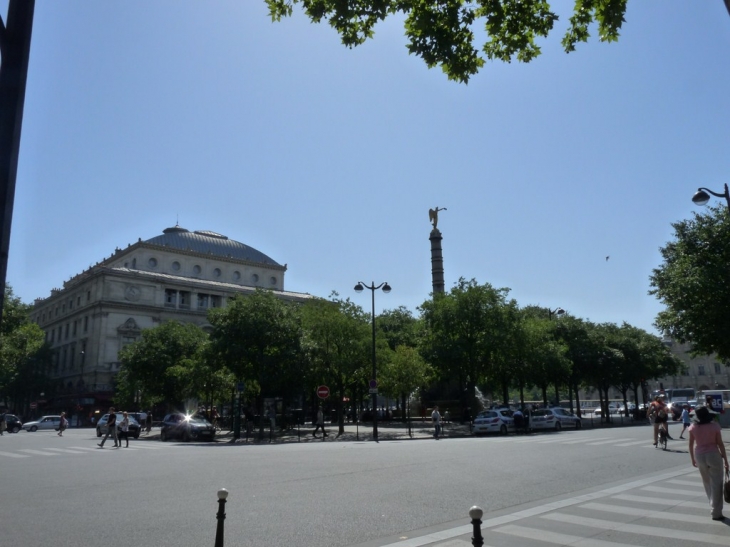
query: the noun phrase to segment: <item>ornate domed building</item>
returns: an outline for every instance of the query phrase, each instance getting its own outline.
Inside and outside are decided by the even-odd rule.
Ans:
[[[55,352],[50,374],[58,382],[55,397],[47,402],[47,408],[77,408],[82,415],[105,408],[111,400],[114,376],[119,370],[118,353],[124,346],[137,340],[143,329],[155,327],[168,319],[207,327],[207,309],[225,306],[228,299],[239,294],[249,294],[258,289],[269,289],[285,300],[304,301],[312,298],[309,294],[286,292],[284,288],[284,276],[287,268],[256,249],[212,231],[189,231],[177,225],[164,230],[161,235],[130,245],[124,250],[117,248],[112,255],[65,282],[62,289],[53,289],[49,297],[36,299],[30,316],[44,331]]]

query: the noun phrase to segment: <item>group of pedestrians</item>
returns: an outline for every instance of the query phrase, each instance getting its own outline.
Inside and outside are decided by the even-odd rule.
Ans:
[[[107,422],[107,430],[103,440],[97,445],[101,448],[103,448],[106,441],[109,437],[111,435],[114,441],[114,447],[122,448],[121,442],[123,438],[126,442],[125,447],[129,447],[129,417],[127,411],[123,411],[122,417],[117,427],[117,415],[114,407],[110,407]]]

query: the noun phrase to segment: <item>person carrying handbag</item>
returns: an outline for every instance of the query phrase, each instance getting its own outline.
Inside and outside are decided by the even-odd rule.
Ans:
[[[126,442],[125,447],[129,447],[129,419],[127,411],[123,411],[123,417],[119,424],[119,446],[121,449],[121,442],[123,438]]]
[[[723,463],[726,476],[729,471],[728,460],[721,433],[721,427],[713,418],[713,414],[707,406],[696,407],[694,422],[689,429],[689,451],[693,466],[699,469],[705,491],[710,505],[712,520],[719,521],[725,520],[722,513],[723,503],[723,492],[725,488],[723,482]]]
[[[57,435],[59,436],[63,436],[63,432],[65,431],[68,426],[68,421],[66,417],[66,413],[62,411],[60,418],[59,429]]]

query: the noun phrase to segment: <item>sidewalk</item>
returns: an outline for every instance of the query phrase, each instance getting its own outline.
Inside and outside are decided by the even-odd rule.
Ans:
[[[269,442],[281,443],[298,442],[361,442],[373,440],[373,431],[372,422],[358,424],[346,423],[344,427],[344,432],[339,434],[339,425],[331,423],[324,425],[328,436],[324,439],[320,431],[313,437],[314,425],[307,424],[284,431],[275,430],[273,436],[268,427],[263,430],[263,438],[259,439],[259,431],[255,430],[247,439],[243,430],[240,439],[234,441],[232,432],[226,430],[219,432],[216,437],[218,442],[252,443]],[[433,439],[433,426],[428,422],[412,422],[410,433],[405,423],[391,422],[378,422],[378,441],[394,441],[424,439]],[[442,426],[441,438],[471,437],[470,424],[449,423]]]

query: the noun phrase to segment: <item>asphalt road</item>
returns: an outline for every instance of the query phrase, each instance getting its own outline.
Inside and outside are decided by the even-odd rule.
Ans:
[[[469,523],[468,510],[473,505],[482,506],[487,516],[510,514],[551,500],[573,498],[579,493],[593,492],[664,473],[692,473],[686,442],[672,441],[667,452],[652,448],[650,428],[641,426],[499,437],[343,442],[338,441],[279,444],[185,444],[131,439],[129,449],[99,448],[93,430],[68,430],[61,438],[51,431],[0,436],[0,506],[3,516],[0,546],[189,546],[214,545],[218,489],[224,487],[230,492],[226,506],[225,535],[227,546],[379,546],[410,540],[413,545],[438,544],[417,538],[436,531],[455,530]],[[672,424],[671,433],[677,437],[681,426]],[[511,545],[532,545],[513,541]]]

